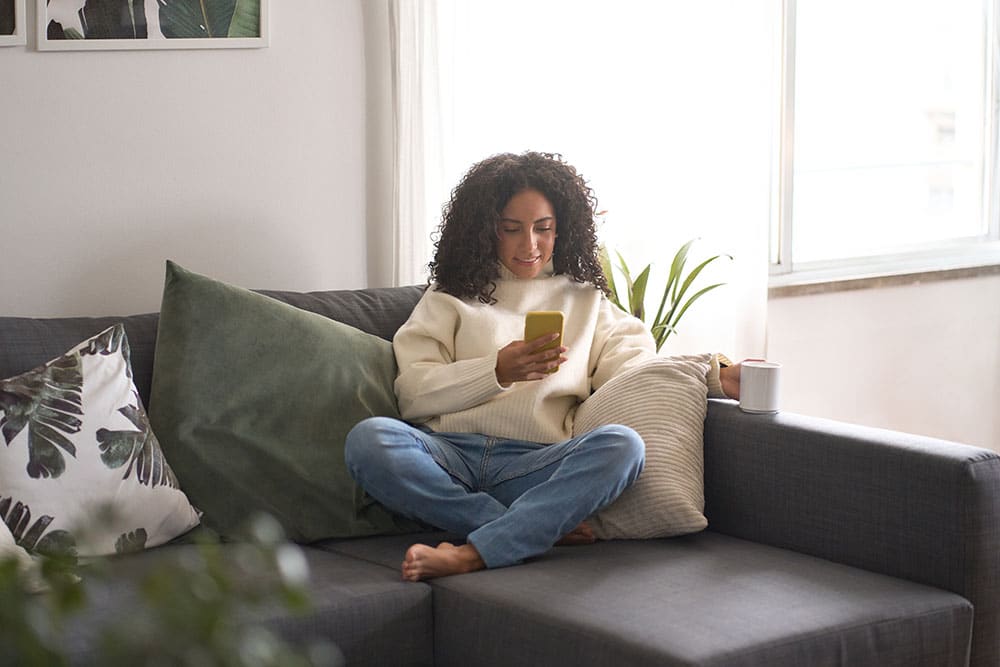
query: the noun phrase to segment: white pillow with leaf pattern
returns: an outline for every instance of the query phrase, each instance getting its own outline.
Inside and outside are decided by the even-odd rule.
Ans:
[[[0,381],[0,519],[6,524],[18,545],[33,553],[71,552],[80,557],[130,552],[162,544],[192,529],[199,521],[199,516],[179,487],[154,435],[132,379],[129,345],[122,324],[118,324],[73,348],[63,356],[24,374]]]

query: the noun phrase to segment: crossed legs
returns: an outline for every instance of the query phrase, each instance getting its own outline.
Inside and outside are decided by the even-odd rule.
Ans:
[[[610,425],[561,443],[542,445],[473,434],[428,433],[397,420],[378,417],[362,421],[348,435],[345,454],[350,474],[373,497],[393,511],[467,537],[467,544],[413,545],[407,550],[402,567],[404,579],[416,580],[514,564],[544,552],[557,543],[588,543],[595,539],[583,519],[611,502],[640,475],[645,447],[637,434],[627,427]]]

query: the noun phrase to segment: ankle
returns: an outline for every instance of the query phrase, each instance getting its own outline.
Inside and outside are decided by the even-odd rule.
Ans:
[[[468,543],[457,547],[457,551],[459,552],[464,571],[470,572],[486,568],[486,565],[480,554],[473,544]]]

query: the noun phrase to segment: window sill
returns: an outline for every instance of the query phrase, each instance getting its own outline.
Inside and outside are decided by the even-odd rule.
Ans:
[[[864,289],[871,289],[915,284],[936,281],[1000,275],[1000,242],[989,242],[938,252],[876,259],[863,263],[841,263],[785,273],[772,274],[769,281],[768,297],[774,299]]]

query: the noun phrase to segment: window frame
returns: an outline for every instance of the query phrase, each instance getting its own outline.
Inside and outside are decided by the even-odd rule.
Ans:
[[[997,31],[1000,14],[1000,0],[984,0],[987,71],[985,98],[991,111],[987,116],[984,131],[983,212],[988,222],[986,235],[965,239],[951,239],[906,251],[877,255],[796,264],[792,255],[794,229],[793,198],[794,187],[796,28],[797,0],[783,0],[780,42],[775,67],[780,97],[773,131],[776,138],[772,171],[772,194],[769,252],[769,286],[773,295],[789,293],[787,288],[827,284],[834,289],[839,282],[857,288],[860,282],[871,280],[873,285],[883,285],[885,277],[941,277],[952,271],[966,277],[971,269],[986,267],[985,273],[995,273],[994,267],[1000,266],[1000,129],[1000,36]]]

